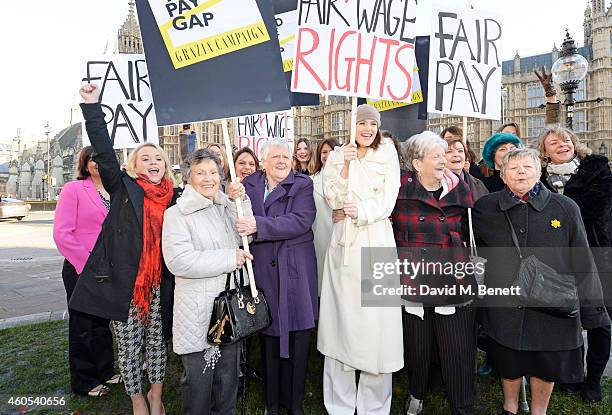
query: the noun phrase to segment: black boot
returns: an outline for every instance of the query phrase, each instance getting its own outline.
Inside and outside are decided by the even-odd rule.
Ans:
[[[584,402],[589,403],[594,403],[602,401],[602,392],[600,383],[600,379],[591,379],[587,377],[584,383],[581,391],[581,395]]]

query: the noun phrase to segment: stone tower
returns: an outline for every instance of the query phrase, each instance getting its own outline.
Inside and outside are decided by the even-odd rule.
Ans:
[[[129,13],[124,23],[118,31],[118,49],[119,53],[143,53],[142,45],[139,26],[137,22],[134,10],[135,4],[134,0],[128,0],[129,9]]]

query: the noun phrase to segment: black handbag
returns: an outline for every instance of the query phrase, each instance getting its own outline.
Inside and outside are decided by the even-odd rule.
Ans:
[[[514,228],[508,214],[504,212],[512,234],[512,239],[520,259],[518,274],[513,284],[521,289],[518,295],[521,302],[526,306],[531,307],[553,316],[565,318],[575,318],[579,315],[580,304],[574,277],[572,275],[559,273],[551,267],[541,261],[534,255],[523,257]]]
[[[267,328],[271,323],[271,318],[268,304],[262,290],[258,290],[257,296],[253,299],[249,286],[244,286],[243,272],[238,270],[227,274],[225,289],[215,298],[207,338],[209,343],[221,346],[238,342]],[[230,290],[230,281],[233,275],[235,288]],[[240,279],[236,276],[240,273]]]

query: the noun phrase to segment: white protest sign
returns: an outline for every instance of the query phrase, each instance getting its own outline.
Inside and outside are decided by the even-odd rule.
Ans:
[[[279,138],[287,140],[289,143],[293,143],[294,138],[292,109],[270,113],[241,116],[236,118],[236,138],[235,145],[239,148],[248,147],[252,149],[259,158],[261,158],[261,150],[263,145],[268,139]]]
[[[257,4],[256,0],[149,0],[150,6],[175,69],[180,68],[225,54],[268,41],[270,38]]]
[[[100,87],[100,102],[104,112],[110,138],[115,149],[134,148],[145,142],[158,143],[158,132],[149,79],[146,63],[143,54],[119,54],[103,56],[97,59],[92,59],[85,61],[81,69],[81,80],[83,84],[94,83]],[[83,124],[83,146],[89,145],[89,140]]]
[[[297,27],[298,12],[297,9],[275,15],[276,22],[281,55],[283,63],[283,69],[285,73],[293,70],[293,60],[295,52],[295,34]]]
[[[428,100],[428,112],[433,113],[457,115],[499,120],[501,116],[502,36],[503,34],[501,16],[493,12],[458,8],[446,5],[434,5],[432,9],[432,30],[430,41]]]
[[[332,95],[357,96],[368,98],[404,102],[411,102],[415,55],[414,51],[417,5],[417,0],[394,1],[366,0],[355,1],[313,0],[298,2],[298,23],[291,91],[296,92],[321,93]]]
[[[423,95],[420,80],[418,73],[419,70],[418,67],[414,67],[413,72],[412,95],[412,100],[410,103],[402,102],[398,102],[386,100],[367,99],[367,104],[374,106],[380,112],[418,103],[423,102]]]

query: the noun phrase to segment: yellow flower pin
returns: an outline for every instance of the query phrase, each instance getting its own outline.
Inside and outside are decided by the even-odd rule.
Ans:
[[[558,219],[555,219],[551,220],[551,226],[556,229],[560,227],[561,225],[560,221]]]

